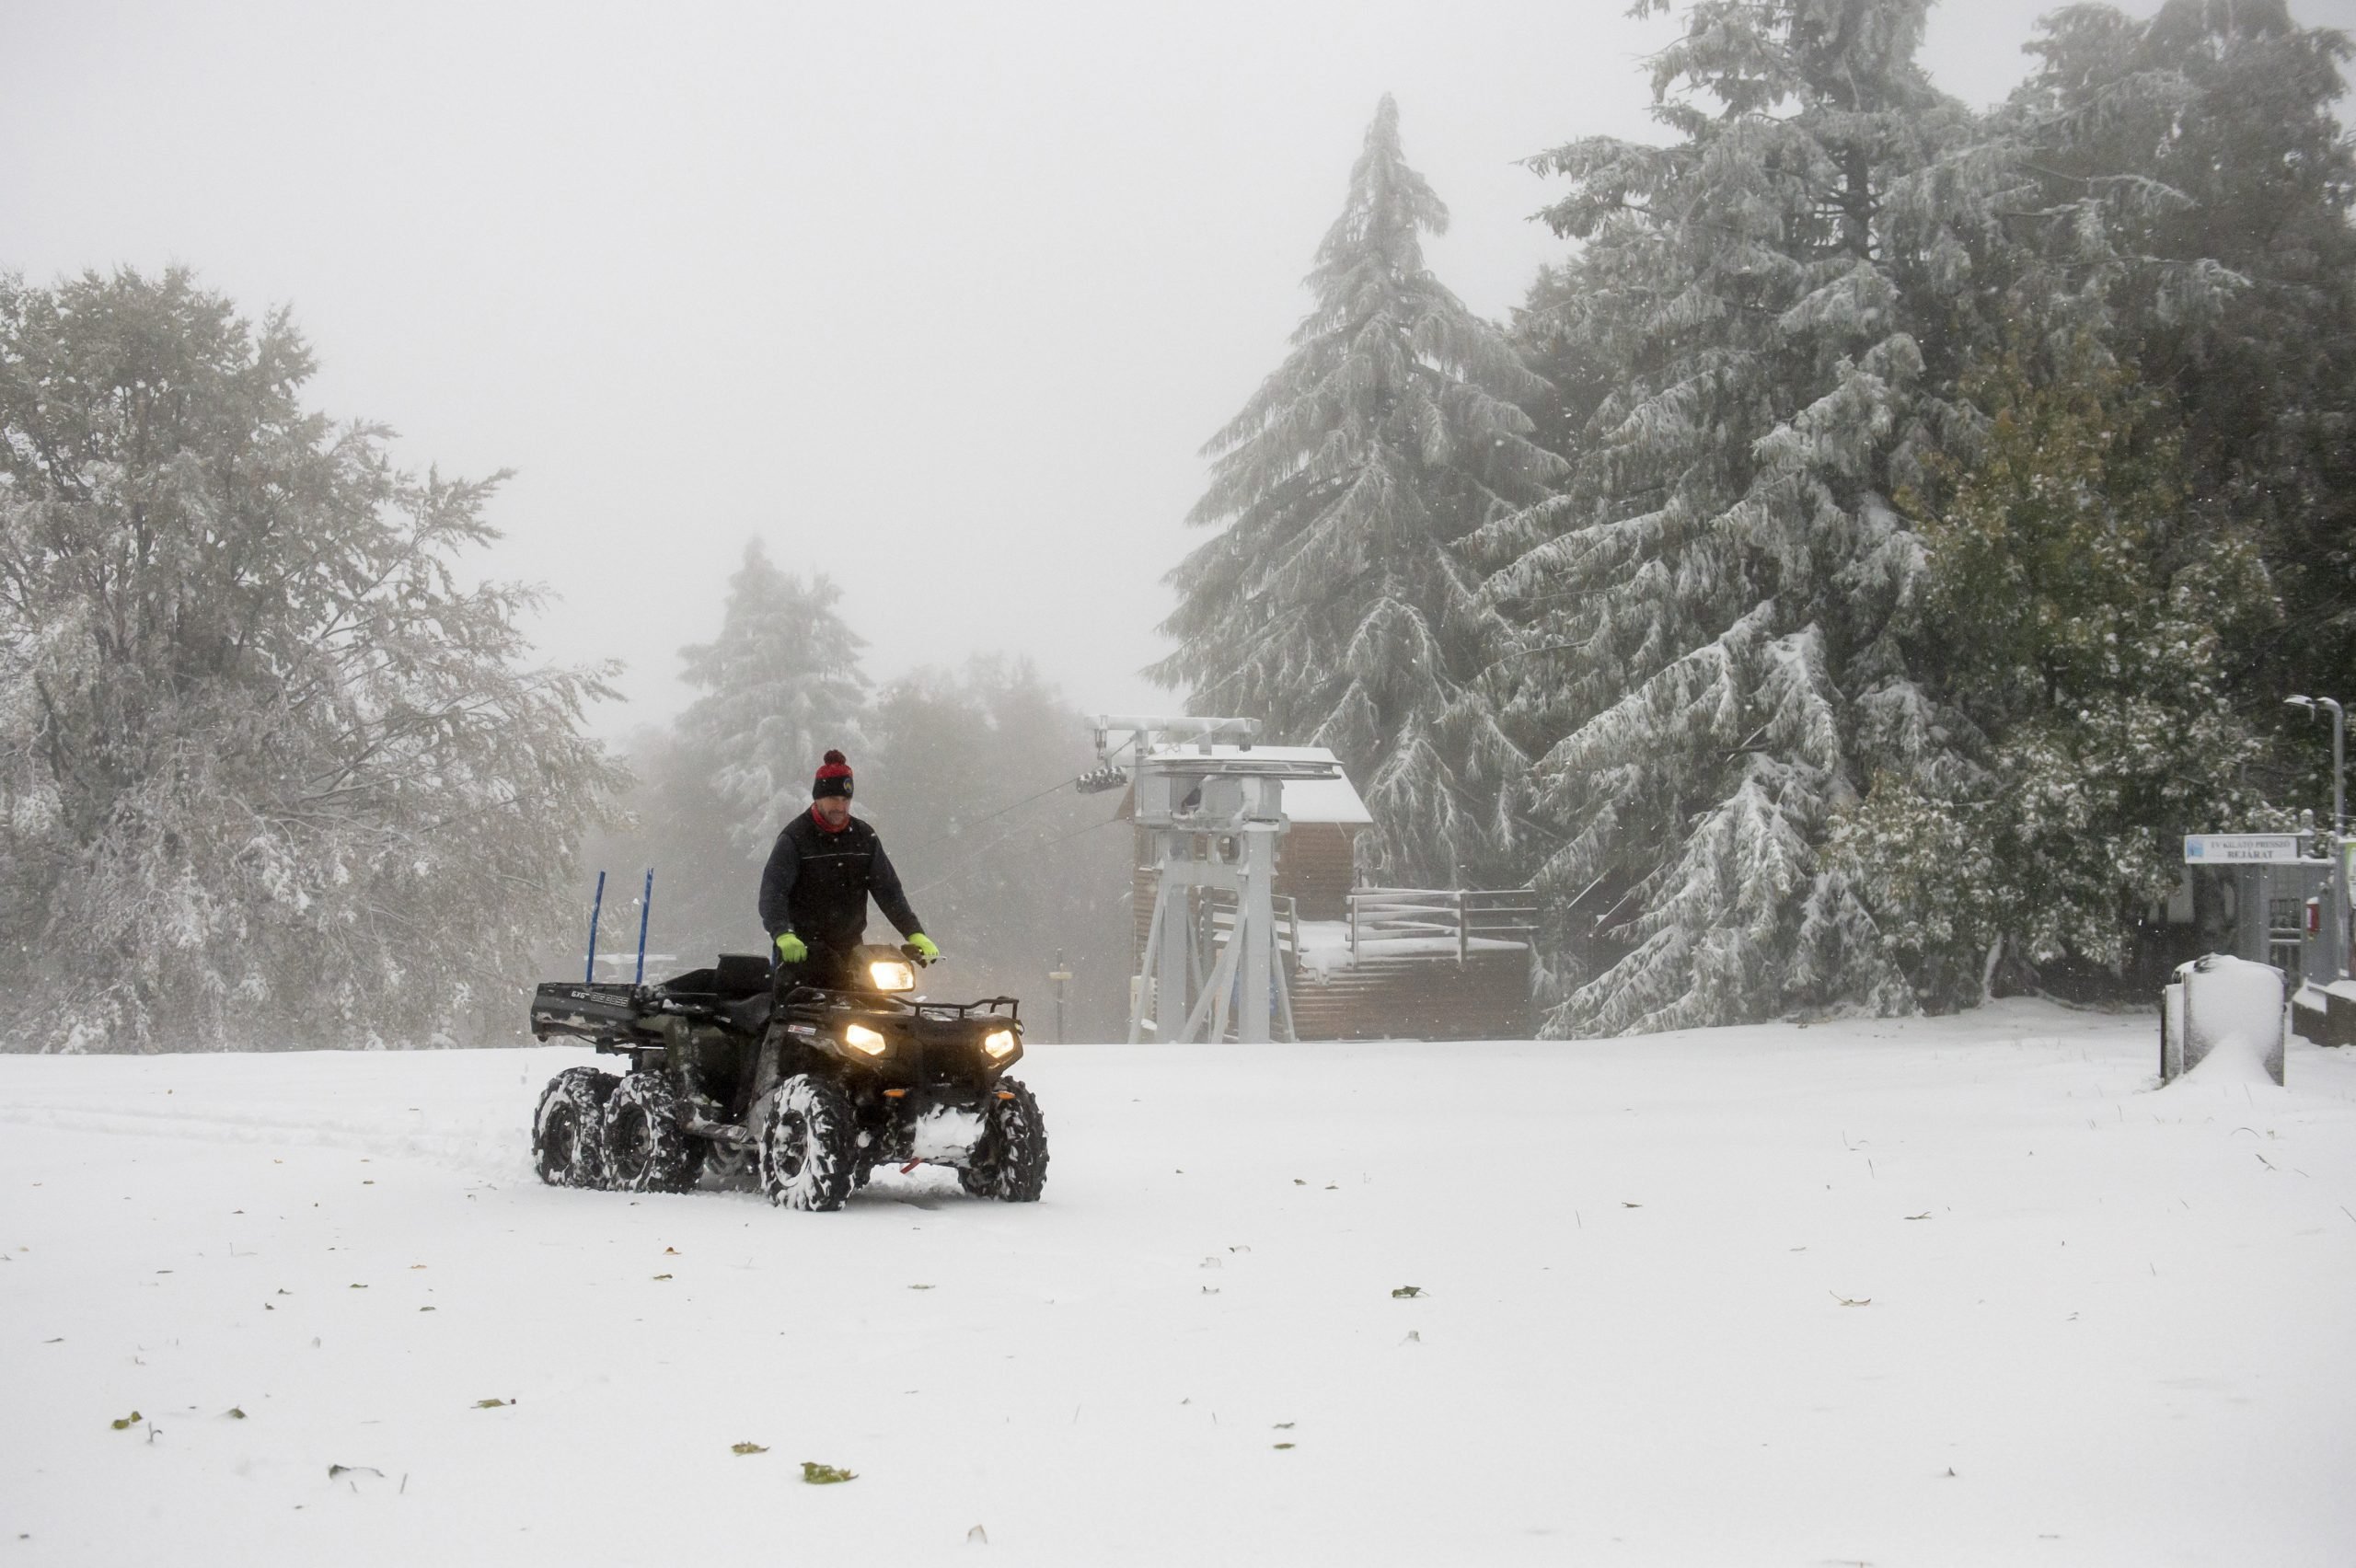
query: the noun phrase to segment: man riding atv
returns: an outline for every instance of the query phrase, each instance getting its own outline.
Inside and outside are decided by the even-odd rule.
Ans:
[[[1047,1162],[1046,1135],[1035,1097],[1006,1071],[1023,1057],[1018,998],[1002,996],[958,1004],[914,996],[918,966],[941,957],[910,907],[872,827],[848,815],[852,777],[841,752],[829,752],[814,782],[814,807],[781,832],[764,874],[759,908],[773,942],[768,955],[721,955],[717,963],[653,985],[584,980],[541,983],[530,1009],[533,1034],[583,1039],[630,1064],[620,1078],[587,1065],[565,1067],[547,1085],[534,1116],[533,1154],[540,1177],[551,1185],[676,1193],[694,1189],[709,1171],[725,1182],[755,1175],[770,1201],[792,1209],[834,1210],[880,1166],[931,1164],[953,1169],[966,1193],[1014,1203],[1038,1200]],[[861,946],[871,894],[907,940],[903,947]]]
[[[759,915],[776,950],[780,994],[796,985],[833,987],[846,984],[850,953],[863,941],[869,895],[927,963],[940,958],[940,949],[924,932],[874,828],[849,813],[854,778],[842,751],[829,749],[814,777],[812,810],[795,816],[779,835],[766,866],[759,891]]]

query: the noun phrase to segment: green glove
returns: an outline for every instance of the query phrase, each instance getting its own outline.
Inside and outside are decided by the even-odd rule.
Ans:
[[[775,944],[780,963],[791,964],[803,963],[808,957],[808,950],[803,940],[791,929],[779,934],[775,939]]]
[[[907,945],[916,950],[917,953],[927,963],[937,962],[941,957],[941,949],[926,935],[920,931],[908,935]]]

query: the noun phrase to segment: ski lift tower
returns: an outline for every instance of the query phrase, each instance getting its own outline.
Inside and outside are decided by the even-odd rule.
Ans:
[[[1129,1039],[1180,1043],[1223,1040],[1231,1025],[1242,1043],[1295,1039],[1288,990],[1272,905],[1277,839],[1290,825],[1281,808],[1285,781],[1339,778],[1334,763],[1249,755],[1261,726],[1253,719],[1103,715],[1093,719],[1100,778],[1125,770],[1132,788],[1135,824],[1149,836],[1157,876],[1155,901],[1132,1000]],[[1233,926],[1225,944],[1218,944],[1203,905],[1221,897],[1233,902]]]

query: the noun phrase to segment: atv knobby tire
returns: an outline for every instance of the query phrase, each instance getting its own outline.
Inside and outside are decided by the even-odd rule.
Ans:
[[[1026,1086],[1015,1078],[1001,1078],[996,1088],[1010,1098],[994,1100],[972,1163],[959,1171],[961,1185],[972,1195],[1012,1202],[1036,1202],[1041,1196],[1048,1158],[1046,1135],[1037,1101]]]
[[[706,1150],[703,1141],[685,1132],[680,1124],[680,1095],[667,1073],[652,1070],[631,1073],[612,1094],[606,1106],[604,1138],[608,1183],[616,1190],[629,1192],[684,1193],[694,1189],[700,1176]]]
[[[593,1066],[568,1067],[552,1078],[544,1090],[536,1109],[532,1143],[536,1169],[543,1182],[558,1187],[597,1188],[606,1184],[603,1130],[604,1106],[619,1079]]]
[[[763,1189],[773,1204],[802,1210],[829,1211],[840,1208],[849,1192],[860,1157],[856,1114],[841,1093],[823,1079],[804,1074],[788,1078],[777,1088],[760,1139],[760,1170]]]

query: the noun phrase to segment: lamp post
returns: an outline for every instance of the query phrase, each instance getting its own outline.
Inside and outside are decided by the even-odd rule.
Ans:
[[[1056,985],[1056,1039],[1058,1043],[1066,1043],[1066,985],[1074,975],[1066,966],[1064,950],[1058,948],[1055,969],[1049,972],[1047,977]]]
[[[2312,717],[2318,709],[2329,711],[2333,726],[2333,780],[2334,791],[2330,848],[2331,954],[2330,975],[2335,982],[2348,977],[2348,942],[2345,928],[2348,912],[2348,891],[2346,883],[2345,740],[2345,714],[2341,703],[2333,698],[2293,696],[2285,699],[2286,705],[2304,709]]]

